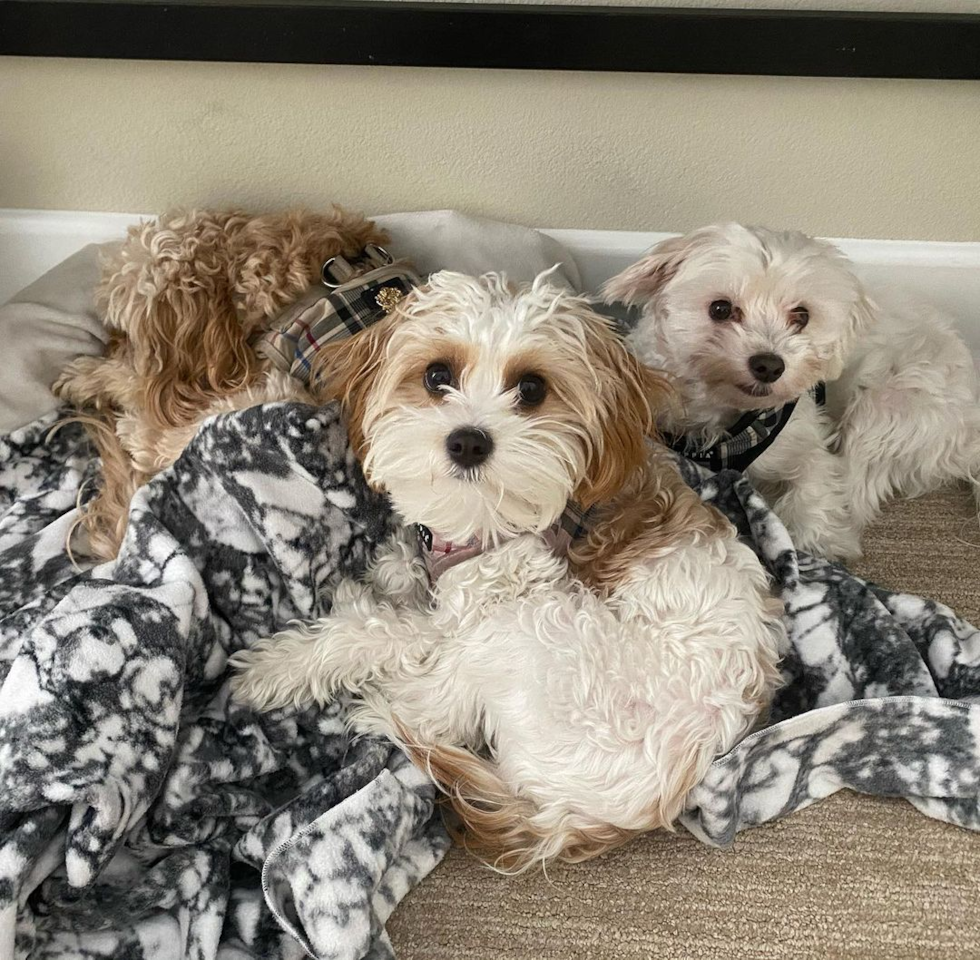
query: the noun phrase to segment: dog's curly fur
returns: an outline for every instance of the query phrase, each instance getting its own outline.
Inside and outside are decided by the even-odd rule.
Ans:
[[[519,870],[553,857],[580,861],[620,844],[639,831],[670,826],[714,757],[729,748],[757,719],[777,682],[776,664],[784,633],[762,564],[730,523],[686,486],[663,450],[650,456],[645,440],[666,399],[664,378],[643,367],[587,301],[549,285],[547,273],[516,289],[495,273],[479,278],[440,272],[406,298],[385,321],[319,354],[330,390],[343,406],[368,483],[386,491],[405,524],[422,523],[446,542],[480,541],[485,549],[447,569],[430,585],[412,534],[405,530],[381,550],[361,580],[339,583],[329,616],[261,641],[232,656],[234,697],[262,709],[355,693],[354,729],[387,736],[401,745],[446,793],[468,847],[502,870]],[[562,557],[540,535],[558,520],[570,498],[595,510],[589,535]],[[479,430],[485,453],[477,463],[459,461],[451,438],[461,430]],[[544,385],[532,401],[521,390],[528,379]],[[433,386],[432,369],[451,375]]]
[[[355,256],[369,243],[385,243],[387,236],[361,215],[335,207],[325,214],[302,211],[256,216],[244,212],[178,211],[132,227],[122,247],[105,261],[96,300],[110,335],[104,356],[76,358],[61,374],[54,387],[56,395],[75,406],[103,460],[102,490],[86,505],[81,521],[88,533],[90,553],[105,558],[115,556],[124,531],[130,500],[137,488],[176,459],[204,417],[273,400],[316,400],[299,382],[270,370],[254,349],[255,341],[279,312],[318,279],[323,261],[335,255]]]

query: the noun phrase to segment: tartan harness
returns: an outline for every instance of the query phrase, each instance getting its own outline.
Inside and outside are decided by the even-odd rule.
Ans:
[[[360,332],[393,310],[399,301],[421,282],[411,265],[404,261],[395,262],[383,248],[370,243],[353,264],[339,255],[327,260],[321,270],[321,284],[312,286],[296,301],[285,309],[275,321],[275,327],[263,336],[256,347],[259,354],[303,382],[309,382],[313,357],[325,346]]]
[[[282,311],[272,327],[256,344],[257,353],[275,366],[305,383],[309,382],[313,359],[323,347],[361,332],[392,311],[404,296],[422,281],[408,261],[396,261],[381,247],[370,243],[353,263],[340,255],[327,260],[321,268],[321,284],[312,286],[297,300]],[[420,553],[432,585],[445,570],[483,552],[482,542],[475,537],[461,544],[446,539],[420,525],[416,525]],[[557,555],[564,555],[572,541],[586,534],[589,513],[570,501],[564,513],[542,536]]]
[[[694,462],[715,472],[727,469],[743,472],[772,444],[791,418],[797,404],[795,400],[780,407],[756,411],[749,411],[727,430],[721,439],[708,448],[698,448],[695,441],[685,435],[664,434],[661,439],[664,444]],[[826,384],[820,383],[811,390],[818,406],[824,406],[826,399]]]

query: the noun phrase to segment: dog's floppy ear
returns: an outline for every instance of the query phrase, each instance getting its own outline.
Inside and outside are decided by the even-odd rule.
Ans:
[[[863,292],[852,307],[849,317],[849,333],[851,341],[862,337],[876,321],[878,313],[878,306]]]
[[[670,401],[672,390],[665,376],[640,362],[627,348],[619,336],[605,326],[597,326],[589,335],[591,362],[596,366],[600,383],[599,410],[601,442],[594,447],[582,482],[574,495],[577,502],[586,508],[612,499],[631,476],[648,458],[646,438],[656,438],[656,414]]]
[[[345,414],[351,446],[359,460],[363,460],[366,449],[364,421],[370,391],[383,363],[387,346],[398,320],[398,309],[360,332],[323,348],[313,360],[309,383],[310,391],[317,402],[340,401]]]
[[[851,306],[848,312],[843,333],[834,344],[834,353],[826,368],[825,377],[827,381],[834,381],[840,377],[847,362],[852,347],[875,322],[878,312],[877,305],[862,292]]]
[[[694,235],[669,238],[659,243],[638,261],[602,285],[601,294],[607,303],[618,301],[630,306],[644,303],[654,298],[674,276],[695,242]]]

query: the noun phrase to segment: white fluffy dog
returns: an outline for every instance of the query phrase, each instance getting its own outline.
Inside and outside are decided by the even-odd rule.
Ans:
[[[715,467],[744,468],[792,533],[798,548],[838,560],[859,557],[861,532],[889,496],[917,496],[954,479],[975,479],[980,467],[980,408],[975,360],[946,317],[893,293],[873,303],[841,253],[833,245],[804,235],[728,224],[704,228],[663,242],[604,287],[606,299],[642,306],[642,316],[629,338],[640,359],[671,374],[683,400],[683,413],[662,417],[661,430],[674,435],[672,445]],[[825,408],[819,402],[818,384],[833,381]]]
[[[583,300],[549,285],[546,275],[517,290],[493,273],[478,279],[442,272],[406,298],[387,319],[324,353],[324,376],[346,408],[351,437],[370,483],[387,491],[399,515],[422,534],[396,537],[359,581],[339,584],[329,617],[293,628],[234,656],[234,696],[263,709],[354,694],[356,730],[385,734],[400,744],[446,791],[470,845],[501,868],[518,869],[553,856],[576,860],[592,856],[640,831],[670,825],[713,757],[731,747],[763,711],[776,681],[782,606],[771,598],[765,571],[728,522],[686,487],[662,450],[651,458],[644,438],[652,427],[651,404],[663,383],[634,359],[608,324]],[[587,532],[569,546],[567,502],[591,509]]]

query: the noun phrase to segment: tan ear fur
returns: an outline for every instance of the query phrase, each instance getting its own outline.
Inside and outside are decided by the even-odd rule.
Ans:
[[[144,324],[140,336],[129,339],[135,368],[143,382],[142,407],[154,422],[176,427],[197,420],[203,407],[222,395],[244,388],[258,376],[259,363],[234,312],[224,300],[225,292],[217,292],[214,299],[187,295],[182,292],[168,290],[157,304],[151,320]]]
[[[661,449],[654,448],[643,470],[638,470],[616,496],[601,503],[603,508],[591,525],[588,535],[574,542],[569,550],[569,558],[576,577],[601,595],[607,596],[626,580],[637,565],[668,554],[680,544],[700,538],[709,539],[731,535],[734,531],[729,521],[719,512],[703,503],[698,495],[686,484]]]
[[[600,290],[604,300],[609,303],[617,301],[632,306],[646,302],[654,298],[673,277],[687,254],[692,242],[690,237],[680,236],[661,241],[639,260],[606,282]]]
[[[601,411],[601,445],[594,449],[583,481],[575,493],[576,501],[585,508],[613,499],[635,471],[646,463],[648,454],[646,440],[656,437],[656,414],[669,402],[672,392],[666,377],[643,364],[627,349],[619,337],[603,327],[590,343],[590,359],[600,369]]]
[[[366,441],[364,420],[370,391],[383,363],[388,343],[398,322],[398,310],[360,332],[326,347],[317,354],[312,364],[309,387],[311,394],[319,403],[339,401],[346,415],[351,446],[359,460],[363,460],[366,450]]]
[[[202,408],[217,396],[245,386],[257,373],[258,363],[232,302],[227,229],[238,214],[182,214],[178,212],[131,228],[126,244],[103,264],[103,278],[97,290],[97,304],[104,310],[106,326],[126,336],[130,362],[141,389],[139,405],[149,419],[162,426],[179,426],[196,420]]]

